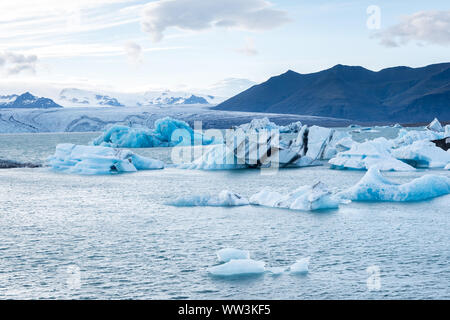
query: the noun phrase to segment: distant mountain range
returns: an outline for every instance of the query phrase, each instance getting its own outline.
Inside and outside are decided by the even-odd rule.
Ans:
[[[375,72],[359,66],[351,66],[337,65],[332,68],[316,73],[306,74],[300,74],[290,70],[282,75],[276,76],[261,84],[256,85],[218,105],[215,109],[220,110],[260,112],[322,116],[363,121],[419,122],[432,120],[435,116],[444,121],[450,121],[450,63],[441,63],[420,68],[400,67],[394,67]]]
[[[35,96],[28,92],[19,95],[15,94],[11,95],[6,95],[0,96],[0,108],[62,108],[62,106],[57,104],[52,100],[47,98],[43,98]]]

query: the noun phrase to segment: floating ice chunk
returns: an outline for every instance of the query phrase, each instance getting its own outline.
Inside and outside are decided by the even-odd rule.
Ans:
[[[248,200],[236,193],[231,192],[226,190],[222,190],[218,195],[211,194],[201,195],[194,195],[183,197],[178,198],[173,201],[169,202],[170,205],[177,206],[244,206],[249,204]]]
[[[450,163],[448,163],[445,167],[444,169],[446,170],[450,170]]]
[[[214,139],[206,139],[201,133],[195,132],[186,122],[166,117],[155,121],[155,130],[142,127],[134,128],[122,125],[115,125],[106,130],[103,134],[93,140],[92,144],[111,147],[141,148],[162,147],[184,146],[193,145],[207,145],[213,143]]]
[[[395,128],[403,128],[402,125],[401,125],[398,123],[397,123],[392,126]]]
[[[420,201],[448,194],[450,193],[450,178],[439,175],[425,175],[421,177],[404,184],[397,184],[390,181],[381,175],[380,171],[376,168],[371,168],[359,182],[354,186],[338,194],[343,198],[356,201]]]
[[[432,142],[425,140],[417,141],[410,145],[408,145],[392,151],[392,155],[398,159],[410,164],[415,167],[424,168],[441,168],[445,167],[450,160],[450,153],[449,153],[438,147]]]
[[[305,274],[309,272],[309,269],[310,257],[306,257],[296,261],[297,262],[292,265],[291,265],[289,269],[291,274]]]
[[[444,131],[444,137],[450,137],[450,124],[448,125],[446,125]]]
[[[302,123],[299,121],[288,124],[288,125],[280,127],[280,132],[283,133],[296,133],[300,131],[302,127]]]
[[[261,261],[257,261],[250,259],[240,259],[238,260],[232,260],[226,263],[216,266],[209,268],[208,272],[216,276],[231,276],[250,275],[261,274],[265,272],[265,263]]]
[[[250,204],[279,208],[285,208],[295,210],[309,211],[327,209],[333,209],[337,208],[341,202],[341,199],[333,195],[325,184],[319,182],[312,186],[303,186],[286,195],[273,191],[267,188],[264,189],[250,198]]]
[[[341,152],[345,151],[350,150],[353,145],[355,142],[351,137],[347,136],[337,141],[336,146],[336,148],[337,152]]]
[[[220,250],[216,252],[219,262],[228,262],[232,260],[246,259],[250,259],[250,255],[249,252],[250,251],[231,248],[226,248]]]
[[[433,131],[438,132],[443,132],[444,130],[441,124],[437,118],[434,118],[434,119],[426,128]]]
[[[435,140],[444,138],[444,134],[441,132],[437,132],[429,130],[407,130],[403,128],[400,129],[397,137],[394,141],[394,147],[400,147],[405,145],[409,145],[416,141],[425,140]]]
[[[258,119],[252,119],[250,123],[246,123],[239,126],[234,127],[232,128],[236,130],[240,129],[246,132],[254,131],[257,132],[268,130],[279,130],[280,128],[279,126],[272,122],[266,117]]]
[[[202,155],[191,163],[179,164],[178,167],[182,169],[212,170],[226,170],[241,169],[249,167],[244,163],[238,163],[233,151],[226,144],[222,144],[208,146],[204,149]]]
[[[347,169],[366,170],[373,166],[375,166],[382,171],[414,171],[415,169],[409,165],[401,161],[396,159],[391,155],[390,150],[393,142],[383,137],[379,138],[361,143],[353,143],[350,150],[338,153],[337,156],[329,161],[332,169]]]
[[[54,155],[48,158],[48,162],[53,170],[78,174],[107,174],[129,172],[133,172],[140,170],[163,169],[165,164],[160,161],[139,156],[128,150],[121,150],[107,147],[85,146],[70,144],[58,144]]]

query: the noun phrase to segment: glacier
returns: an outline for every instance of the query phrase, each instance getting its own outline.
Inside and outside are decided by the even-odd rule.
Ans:
[[[233,260],[246,259],[250,259],[250,255],[249,251],[231,248],[225,248],[216,252],[219,262],[225,263],[230,261]]]
[[[446,166],[450,161],[450,153],[445,151],[437,146],[432,142],[425,140],[419,140],[409,145],[401,147],[392,151],[393,156],[397,158],[418,168],[442,168]]]
[[[208,145],[213,143],[214,139],[207,139],[201,133],[195,132],[186,122],[166,117],[155,121],[155,129],[153,130],[143,127],[138,127],[134,128],[122,125],[115,125],[106,130],[103,134],[95,139],[91,144],[96,145],[120,148],[140,148],[163,147],[183,146],[194,145]]]
[[[265,266],[265,262],[248,259],[240,259],[236,260],[232,260],[226,263],[209,268],[208,271],[211,274],[215,276],[221,276],[225,277],[230,276],[255,275],[262,274],[266,271]]]
[[[440,196],[445,195],[450,193],[450,178],[439,175],[426,175],[403,184],[397,184],[390,181],[381,175],[380,169],[374,168],[370,168],[362,179],[354,186],[337,194],[342,198],[355,201],[390,201],[397,202],[418,201],[425,200]]]
[[[382,171],[414,171],[415,169],[411,166],[393,157],[390,151],[393,142],[382,137],[367,141],[360,143],[354,142],[349,150],[337,154],[335,158],[333,158],[329,161],[332,169],[347,169],[366,170],[371,167],[375,166]]]
[[[219,194],[193,195],[176,198],[175,200],[168,202],[168,204],[175,206],[226,206],[224,207],[233,206],[244,206],[249,204],[249,201],[237,193],[231,192],[227,190],[222,190]]]
[[[305,274],[309,272],[309,269],[310,257],[306,257],[296,261],[296,263],[295,263],[289,267],[289,270],[291,274]]]
[[[57,144],[55,154],[48,159],[48,163],[53,170],[68,173],[87,175],[93,175],[110,174],[130,172],[135,172],[139,170],[143,170],[164,169],[164,163],[158,160],[151,159],[140,156],[128,150],[121,150],[107,147],[85,146],[66,143],[64,144]]]
[[[258,193],[251,196],[250,199],[250,204],[278,208],[282,208],[294,210],[311,211],[329,209],[337,209],[342,200],[334,195],[332,193],[325,184],[319,182],[312,186],[302,186],[288,194],[284,194],[274,191],[269,188],[265,188]]]

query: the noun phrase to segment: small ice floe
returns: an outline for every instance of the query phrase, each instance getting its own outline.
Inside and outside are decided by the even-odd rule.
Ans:
[[[110,147],[131,148],[171,147],[176,146],[205,145],[212,144],[215,140],[206,138],[200,133],[194,131],[186,122],[170,118],[169,116],[155,121],[155,128],[151,129],[143,127],[130,127],[122,125],[115,125],[106,130],[103,134],[95,139],[91,144]]]
[[[430,141],[424,140],[420,140],[422,141],[417,141],[409,145],[396,149],[392,151],[392,155],[397,158],[415,167],[420,168],[442,168],[446,166],[450,161],[450,153],[436,146],[436,144]]]
[[[227,190],[223,190],[218,194],[194,195],[181,197],[169,202],[170,205],[183,207],[184,206],[213,206],[217,207],[222,206],[244,206],[249,204],[248,200],[242,196],[238,194]]]
[[[37,168],[42,166],[42,165],[34,163],[27,163],[19,162],[11,160],[0,159],[0,169],[22,168]]]
[[[139,170],[143,170],[164,169],[164,163],[160,161],[140,156],[128,150],[122,150],[106,147],[86,146],[70,144],[58,144],[54,155],[48,158],[48,162],[53,170],[69,173],[90,175],[122,173],[127,172],[135,172]]]
[[[250,203],[254,205],[258,205],[277,208],[284,208],[294,210],[310,211],[328,209],[337,209],[342,200],[331,193],[326,185],[320,182],[312,186],[302,186],[288,194],[282,194],[278,192],[270,190],[268,187],[264,189],[250,198]]]
[[[250,255],[249,251],[231,248],[225,248],[216,252],[219,262],[228,262],[232,260],[244,259],[250,259]]]
[[[309,269],[310,257],[306,257],[298,260],[294,264],[290,266],[289,270],[291,274],[305,274],[309,272]]]
[[[433,118],[435,119],[429,124],[428,124],[426,128],[432,131],[439,132],[443,132],[444,130],[444,129],[441,124],[437,118]]]
[[[215,276],[222,276],[226,277],[228,276],[232,276],[253,275],[262,274],[266,271],[265,266],[265,262],[248,259],[239,259],[237,260],[232,260],[226,263],[209,268],[208,271],[211,274]]]
[[[363,178],[354,186],[346,190],[339,193],[342,198],[357,201],[396,201],[400,202],[413,201],[420,201],[448,194],[450,193],[450,178],[440,175],[426,175],[403,184],[397,184],[390,181],[381,175],[380,171],[376,168],[370,168]]]
[[[367,141],[362,143],[353,143],[350,149],[346,151],[338,153],[337,156],[329,161],[332,169],[347,169],[366,170],[371,167],[375,166],[382,171],[414,171],[415,169],[411,166],[393,157],[390,151],[392,146],[392,141],[382,137],[376,139]]]
[[[398,123],[397,123],[393,125],[393,128],[403,128],[402,125],[401,125]]]

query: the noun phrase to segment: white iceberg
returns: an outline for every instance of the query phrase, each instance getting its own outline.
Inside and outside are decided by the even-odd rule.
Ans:
[[[394,141],[393,147],[399,147],[412,144],[416,141],[425,140],[436,140],[444,138],[444,134],[441,132],[437,132],[429,130],[407,130],[403,128],[400,129],[397,137]]]
[[[246,259],[250,259],[250,255],[249,252],[250,251],[231,248],[225,248],[216,252],[219,262],[224,262],[224,263],[228,262],[232,260]]]
[[[266,131],[277,130],[281,133],[295,133],[299,131],[303,124],[299,121],[291,123],[285,126],[279,126],[273,122],[272,122],[266,117],[262,118],[250,120],[252,121],[238,126],[234,126],[233,129],[237,130],[241,129],[245,132],[259,132]]]
[[[438,132],[443,132],[444,130],[441,124],[437,118],[434,118],[434,119],[426,128],[433,131]]]
[[[167,203],[174,206],[230,206],[244,206],[249,204],[249,201],[237,193],[231,192],[227,190],[222,190],[219,194],[193,195],[178,198],[174,200]]]
[[[135,172],[138,170],[164,169],[164,163],[158,160],[151,159],[140,156],[128,150],[121,150],[107,147],[85,146],[70,144],[58,144],[54,155],[48,158],[48,162],[53,170],[69,173],[90,175],[101,174],[108,174],[130,172]]]
[[[290,193],[285,195],[267,188],[264,189],[250,198],[250,204],[278,208],[284,208],[294,210],[310,211],[328,209],[333,209],[338,208],[342,200],[331,193],[326,185],[319,182],[312,186],[302,186]]]
[[[170,118],[169,116],[155,121],[155,129],[152,130],[144,127],[138,127],[134,128],[122,125],[115,125],[106,130],[100,136],[93,140],[92,144],[101,146],[127,148],[141,148],[164,147],[200,145],[208,145],[213,143],[215,139],[209,139],[205,137],[200,133],[194,131],[186,122]]]
[[[380,171],[376,168],[370,168],[363,178],[354,186],[338,194],[343,198],[355,201],[395,201],[399,202],[414,201],[420,201],[448,194],[450,193],[450,178],[439,175],[426,175],[403,184],[397,184],[390,181],[381,175]]]
[[[309,272],[309,269],[310,257],[306,257],[298,260],[292,265],[291,265],[289,269],[291,274],[305,274]]]
[[[374,166],[375,166],[382,171],[414,171],[415,169],[411,166],[401,161],[394,158],[391,154],[390,149],[392,146],[392,142],[383,137],[381,137],[376,139],[367,141],[362,143],[353,143],[350,150],[338,153],[337,156],[329,161],[332,169],[347,169],[366,170]]]
[[[266,271],[264,262],[250,259],[241,259],[237,260],[232,260],[226,263],[209,268],[208,272],[215,276],[221,276],[225,277],[230,276],[253,275],[262,274]]]
[[[417,141],[409,145],[393,150],[392,153],[393,156],[400,160],[410,164],[415,167],[420,168],[442,168],[446,166],[450,161],[450,153],[436,146],[433,142],[425,140]]]

